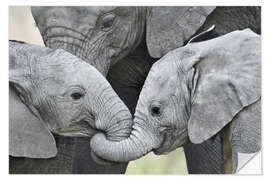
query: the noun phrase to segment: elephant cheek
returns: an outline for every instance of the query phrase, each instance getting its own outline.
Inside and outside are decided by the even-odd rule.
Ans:
[[[63,129],[57,129],[52,132],[54,133],[62,136],[73,137],[91,137],[98,132],[93,128],[86,122],[84,121],[79,121],[81,122],[74,123],[67,127]]]

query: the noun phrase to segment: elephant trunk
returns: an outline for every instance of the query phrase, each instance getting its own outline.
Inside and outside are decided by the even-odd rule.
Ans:
[[[137,159],[143,156],[149,152],[153,149],[157,148],[160,144],[159,140],[154,136],[154,133],[149,130],[145,129],[146,126],[139,122],[139,119],[135,117],[134,122],[133,128],[129,137],[121,141],[116,142],[110,140],[106,138],[103,134],[99,133],[93,136],[90,143],[93,153],[99,157],[106,160],[116,162],[126,162],[128,161]]]
[[[94,42],[84,41],[78,41],[77,38],[76,34],[72,34],[68,36],[66,30],[65,30],[60,34],[64,34],[62,36],[58,37],[48,35],[47,34],[48,38],[44,39],[45,45],[53,49],[57,49],[61,48],[78,57],[84,61],[95,67],[103,76],[106,76],[109,69],[112,57],[116,55],[117,52],[110,49],[105,49],[100,47],[99,41],[92,43]]]
[[[98,37],[90,40],[87,34],[77,31],[75,27],[70,28],[63,26],[49,26],[46,24],[38,24],[41,31],[42,37],[44,42],[46,46],[52,49],[63,49],[72,54],[76,56],[95,67],[103,76],[107,76],[106,75],[109,69],[112,57],[117,55],[117,51],[113,51],[112,49],[108,48],[103,48],[104,44],[105,36]],[[88,33],[90,34],[93,33],[91,29]],[[89,26],[94,26],[93,24]]]
[[[124,104],[108,82],[104,77],[100,75],[98,79],[96,75],[93,80],[92,89],[95,89],[95,91],[91,97],[92,97],[89,103],[89,107],[93,108],[92,110],[94,118],[94,127],[99,130],[107,136],[105,137],[111,141],[120,141],[130,136],[132,125],[132,116],[125,104]],[[99,75],[98,71],[95,72]]]

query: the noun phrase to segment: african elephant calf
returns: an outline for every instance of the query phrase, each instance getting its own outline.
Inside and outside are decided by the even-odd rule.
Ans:
[[[128,109],[113,90],[105,78],[95,68],[71,54],[63,50],[53,50],[45,47],[18,42],[10,41],[9,46],[9,88],[10,92],[9,97],[9,145],[10,165],[10,173],[22,173],[27,172],[27,168],[32,168],[27,166],[27,161],[19,165],[20,159],[14,157],[43,158],[52,158],[56,156],[57,152],[56,142],[52,133],[65,136],[78,137],[90,137],[99,130],[107,134],[107,138],[114,141],[118,141],[129,136],[132,124],[132,117]],[[24,171],[19,167],[26,168]],[[55,166],[52,162],[51,167]]]
[[[200,42],[194,42],[170,52],[153,65],[146,80],[140,95],[135,114],[133,129],[129,138],[119,142],[108,141],[102,133],[95,134],[91,140],[92,150],[99,156],[112,161],[127,161],[136,159],[153,150],[157,154],[164,154],[168,153],[190,141],[196,144],[200,144],[219,133],[224,133],[228,138],[231,146],[232,154],[232,172],[235,172],[237,168],[237,153],[251,153],[258,152],[261,147],[261,71],[261,61],[260,36],[248,29],[240,31],[235,31],[213,39]]]

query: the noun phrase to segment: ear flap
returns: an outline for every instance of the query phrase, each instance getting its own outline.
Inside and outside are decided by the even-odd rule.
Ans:
[[[260,99],[261,93],[261,67],[260,62],[261,58],[260,41],[260,37],[248,29],[242,31],[236,31],[212,40],[199,43],[189,44],[188,48],[194,48],[199,50],[200,56],[195,68],[199,70],[199,76],[196,87],[193,104],[191,106],[191,113],[188,125],[188,130],[190,141],[197,144],[201,143],[214,135],[218,132],[228,123],[238,116],[244,116],[240,113],[246,108]],[[250,118],[253,116],[248,116],[245,118]]]
[[[149,7],[147,12],[146,27],[147,34],[146,35],[146,40],[149,52],[150,55],[155,58],[160,58],[168,52],[183,45],[185,41],[187,41],[191,36],[195,34],[198,29],[202,26],[207,17],[215,8],[214,6],[210,7],[202,6],[197,6],[193,7]]]
[[[9,89],[9,155],[14,156],[34,158],[48,158],[56,156],[57,152],[56,144],[53,136],[50,132],[45,124],[41,119],[37,117],[37,113],[32,113],[35,109],[30,107],[32,105],[25,105],[28,100],[27,94],[29,93],[29,82],[24,77],[29,76],[27,66],[29,56],[22,51],[28,45],[15,42],[10,42],[9,57],[9,80],[10,84]]]
[[[15,156],[35,158],[48,158],[56,156],[57,152],[56,145],[54,138],[44,123],[34,115],[26,105],[22,102],[14,88],[14,87],[10,86],[9,91],[10,89],[9,96],[9,153],[11,156]]]

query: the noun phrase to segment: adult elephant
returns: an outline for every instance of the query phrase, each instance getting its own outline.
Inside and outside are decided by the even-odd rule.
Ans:
[[[210,25],[215,24],[217,33],[222,34],[238,29],[250,28],[254,31],[260,33],[260,7],[145,7],[32,7],[32,14],[40,31],[46,46],[53,48],[62,48],[77,56],[96,67],[108,80],[116,92],[125,103],[133,114],[135,109],[138,97],[145,79],[152,64],[154,62],[168,52],[178,47],[182,46],[193,36],[209,27]],[[222,150],[221,137],[217,136],[216,138],[205,142],[201,145],[196,145],[190,144],[184,148],[187,160],[188,169],[190,173],[224,173]],[[116,165],[117,169],[113,169],[114,166],[101,166],[95,163],[90,156],[89,139],[71,139],[71,143],[74,151],[67,151],[66,156],[72,159],[72,169],[71,173],[124,173],[128,163],[123,163]],[[191,160],[196,156],[196,161]],[[93,166],[97,168],[93,171]]]

